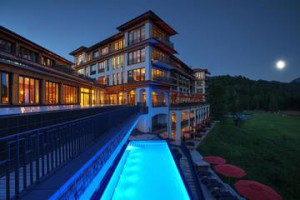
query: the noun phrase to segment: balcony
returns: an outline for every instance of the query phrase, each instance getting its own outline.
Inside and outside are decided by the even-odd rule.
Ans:
[[[169,109],[174,110],[184,110],[192,108],[201,106],[205,105],[209,105],[207,103],[203,102],[182,102],[184,103],[171,104],[171,108]]]
[[[160,37],[154,36],[153,37],[153,38],[163,43],[169,47],[170,48],[174,49],[174,43],[169,40],[164,39]]]
[[[19,65],[28,65],[34,67],[36,67],[42,69],[53,69],[57,71],[69,74],[74,76],[78,76],[78,74],[72,67],[65,65],[56,65],[50,66],[44,65],[38,62],[36,62],[23,58],[20,56],[16,54],[6,53],[8,52],[2,51],[0,49],[0,57],[4,60],[11,63]]]
[[[136,44],[145,40],[145,38],[140,38],[136,39],[130,40],[128,42],[128,46],[130,46]]]
[[[105,71],[105,69],[103,68],[99,69],[98,68],[98,73],[104,73]]]
[[[182,128],[183,127],[188,126],[188,119],[186,120],[182,120],[181,123]]]
[[[175,64],[171,59],[167,58],[160,58],[152,57],[152,64],[155,65],[156,65],[162,68],[168,69],[172,69],[175,65]]]
[[[152,105],[152,107],[166,107],[167,105],[163,102],[153,102]]]
[[[170,83],[170,79],[167,77],[156,77],[158,76],[152,78],[153,81],[158,81],[163,82]]]

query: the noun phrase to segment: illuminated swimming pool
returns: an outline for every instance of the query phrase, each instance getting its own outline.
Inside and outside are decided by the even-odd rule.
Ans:
[[[103,193],[101,199],[105,200],[110,199],[118,199],[127,200],[141,199],[145,200],[149,199],[153,200],[168,199],[176,200],[177,199],[190,199],[186,188],[169,149],[168,144],[164,141],[131,141],[126,148],[116,168]]]

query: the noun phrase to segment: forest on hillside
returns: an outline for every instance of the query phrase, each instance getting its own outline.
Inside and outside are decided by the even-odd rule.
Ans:
[[[300,110],[300,84],[294,83],[285,83],[273,81],[267,81],[261,80],[255,81],[242,76],[231,76],[227,75],[225,76],[216,76],[208,78],[208,102],[210,103],[212,115],[218,118],[223,116],[225,114],[232,114],[240,112],[246,110],[261,110],[268,111],[291,110]]]

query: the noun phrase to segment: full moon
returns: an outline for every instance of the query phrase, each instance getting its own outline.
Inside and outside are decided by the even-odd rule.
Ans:
[[[284,69],[286,65],[285,61],[281,60],[279,60],[278,62],[277,60],[276,67],[279,71],[280,70]]]

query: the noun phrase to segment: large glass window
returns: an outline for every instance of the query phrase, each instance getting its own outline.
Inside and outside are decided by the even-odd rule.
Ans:
[[[168,77],[167,76],[167,72],[164,70],[153,68],[152,69],[152,80],[160,80],[167,81]]]
[[[58,104],[59,102],[59,84],[54,82],[46,81],[45,96],[45,100],[46,104]]]
[[[99,58],[100,57],[100,53],[99,50],[97,50],[92,53],[92,58],[95,59]]]
[[[116,69],[119,68],[124,67],[124,55],[122,54],[123,55],[119,55],[112,57],[112,69]]]
[[[196,72],[196,74],[195,74],[197,78],[202,79],[206,78],[205,77],[205,72]]]
[[[129,40],[129,45],[131,45],[139,42],[145,40],[145,26],[142,26],[129,32],[128,36]]]
[[[116,51],[121,49],[125,47],[125,41],[123,37],[122,39],[115,41],[114,46],[114,50]]]
[[[165,106],[166,100],[165,102],[165,97],[164,93],[160,92],[152,92],[152,106],[155,107],[161,106]]]
[[[97,64],[94,64],[90,66],[90,75],[95,75],[96,73]]]
[[[119,73],[118,72],[117,77],[118,79],[117,84],[122,84],[123,82],[122,76],[123,72]]]
[[[130,65],[143,62],[145,61],[145,48],[144,48],[142,49],[141,49],[134,51],[128,53],[128,65]]]
[[[109,53],[109,47],[107,46],[101,49],[101,55],[105,55]]]
[[[169,62],[168,56],[164,53],[163,52],[156,49],[153,49],[152,52],[152,61],[158,60],[161,61],[165,62]]]
[[[110,81],[109,74],[108,76],[107,74],[106,79],[106,84],[107,86],[111,84],[109,83]]]
[[[106,84],[105,76],[101,76],[103,77],[98,77],[98,80],[99,84],[103,85],[107,85]]]
[[[168,37],[166,33],[165,33],[161,30],[154,26],[152,29],[152,37],[156,38],[163,41],[168,41]]]
[[[25,59],[28,60],[32,61],[33,62],[38,62],[38,54],[35,52],[30,50],[23,47],[20,47],[20,56]]]
[[[76,59],[76,64],[79,65],[83,63],[84,61],[84,59],[83,54],[81,54],[77,56]]]
[[[89,105],[90,103],[90,89],[86,88],[81,88],[81,100],[80,104],[83,105]]]
[[[117,74],[113,74],[113,85],[117,85]]]
[[[54,66],[55,65],[55,61],[51,59],[44,56],[42,56],[41,59],[41,64],[43,65],[50,66]]]
[[[39,89],[40,81],[37,79],[32,78],[23,76],[19,76],[19,103],[22,104],[38,104],[39,102],[40,91]]]
[[[140,69],[136,69],[128,71],[128,81],[129,83],[132,82],[144,81],[145,79],[145,68],[138,68]]]
[[[8,104],[10,100],[10,87],[9,89],[10,85],[10,79],[9,74],[4,72],[0,72],[0,85],[1,83],[0,92],[1,97],[0,100],[0,104]]]
[[[63,85],[63,95],[64,103],[67,104],[77,104],[78,102],[78,88],[74,86],[67,85]]]
[[[108,64],[108,60],[104,60],[106,61],[99,62],[98,65],[98,73],[102,73],[106,70],[104,69],[107,68]]]
[[[15,44],[6,40],[2,39],[0,39],[0,50],[2,50],[8,53],[14,53],[15,49]]]
[[[118,82],[119,84],[123,84],[123,72],[122,72],[118,74]]]

